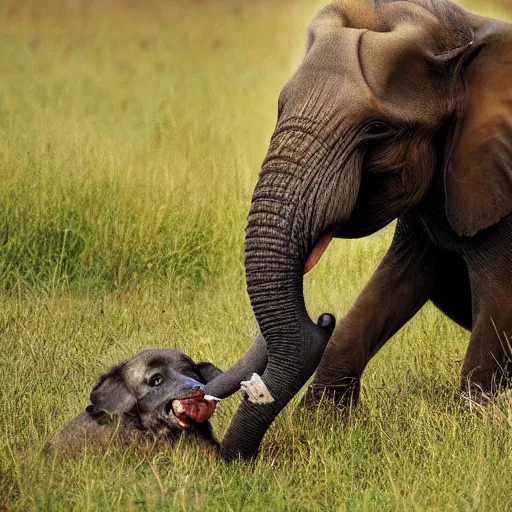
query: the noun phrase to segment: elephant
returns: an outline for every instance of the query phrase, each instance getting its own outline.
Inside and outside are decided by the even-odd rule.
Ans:
[[[245,264],[248,295],[267,350],[262,380],[273,400],[263,405],[243,400],[221,444],[221,454],[226,460],[254,458],[270,424],[318,368],[306,397],[313,402],[325,394],[339,404],[357,399],[360,378],[370,358],[428,301],[471,333],[461,379],[461,390],[481,400],[495,392],[511,355],[502,335],[512,333],[512,33],[512,24],[470,13],[449,0],[389,0],[370,4],[348,0],[331,4],[320,11],[308,29],[306,54],[279,96],[277,123],[255,187],[248,216],[245,244]],[[389,250],[350,310],[331,334],[311,321],[304,303],[303,274],[315,265],[332,238],[361,238],[376,232],[396,220],[396,230]]]

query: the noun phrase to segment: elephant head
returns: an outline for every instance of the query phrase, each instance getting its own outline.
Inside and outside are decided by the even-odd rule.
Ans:
[[[312,268],[333,237],[362,237],[373,233],[441,191],[448,224],[457,235],[472,235],[512,212],[512,94],[510,84],[512,65],[512,28],[508,24],[470,14],[447,0],[383,1],[377,8],[349,0],[328,6],[319,13],[309,28],[306,56],[280,95],[277,125],[253,195],[246,233],[245,259],[247,287],[254,313],[267,344],[268,362],[263,379],[275,402],[260,406],[244,402],[230,426],[222,447],[224,457],[251,457],[257,452],[262,436],[276,415],[314,372],[327,341],[327,334],[310,320],[303,299],[303,274]]]

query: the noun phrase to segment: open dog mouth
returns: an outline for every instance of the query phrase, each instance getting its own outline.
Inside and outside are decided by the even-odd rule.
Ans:
[[[189,428],[195,423],[201,423],[209,420],[214,414],[216,407],[216,401],[205,399],[204,392],[200,390],[186,397],[172,400],[167,404],[166,409],[168,416],[173,416],[179,427],[185,430]]]

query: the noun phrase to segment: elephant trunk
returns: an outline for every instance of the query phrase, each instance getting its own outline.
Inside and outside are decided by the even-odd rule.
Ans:
[[[281,203],[276,202],[275,196],[270,199],[255,199],[249,218],[246,236],[246,248],[245,259],[247,287],[252,306],[262,334],[266,341],[270,365],[275,358],[282,362],[279,372],[282,377],[299,378],[296,374],[297,364],[301,357],[305,355],[311,356],[310,345],[320,358],[323,349],[316,343],[323,340],[323,333],[319,334],[317,326],[310,320],[304,301],[303,292],[304,255],[308,248],[302,248],[294,235],[292,226],[287,224],[293,222],[293,211],[288,220],[275,210],[289,214],[294,208],[283,198]]]
[[[253,373],[262,374],[266,368],[267,362],[267,350],[264,338],[259,332],[255,340],[250,348],[238,362],[206,384],[204,389],[205,393],[223,399],[231,395],[240,389],[240,383],[250,379]]]
[[[272,403],[257,405],[245,400],[235,416],[222,444],[222,454],[227,460],[237,457],[250,458],[256,454],[263,435],[276,416],[312,375],[318,365],[332,330],[316,324],[310,318],[306,309],[303,293],[303,273],[311,265],[309,261],[313,253],[313,260],[318,259],[313,248],[318,245],[326,247],[325,236],[331,227],[326,221],[328,214],[325,208],[315,206],[315,198],[323,191],[311,192],[303,177],[309,173],[318,175],[314,162],[326,156],[309,140],[308,148],[318,159],[309,158],[309,166],[302,173],[300,167],[303,163],[289,155],[285,158],[275,158],[268,155],[254,193],[246,233],[245,259],[247,287],[253,310],[267,345],[268,362],[262,379],[273,399]],[[354,196],[349,201],[350,212],[355,202]],[[274,146],[284,147],[273,139]],[[290,147],[289,140],[285,147]]]

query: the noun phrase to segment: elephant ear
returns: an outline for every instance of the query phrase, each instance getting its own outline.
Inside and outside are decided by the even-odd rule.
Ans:
[[[446,212],[450,225],[459,236],[473,236],[479,231],[495,224],[512,211],[512,30],[501,29],[506,25],[486,28],[491,37],[475,50],[475,56],[467,70],[468,75],[467,104],[462,123],[456,136],[454,147],[445,172]]]
[[[453,3],[442,0],[409,0],[382,4],[379,30],[366,32],[361,36],[360,57],[362,73],[373,96],[390,108],[391,117],[403,119],[406,111],[406,123],[439,127],[452,111],[460,121],[452,142],[448,142],[449,153],[445,170],[446,213],[451,226],[459,236],[471,236],[496,223],[512,211],[512,74],[512,29],[510,24],[471,15]]]

